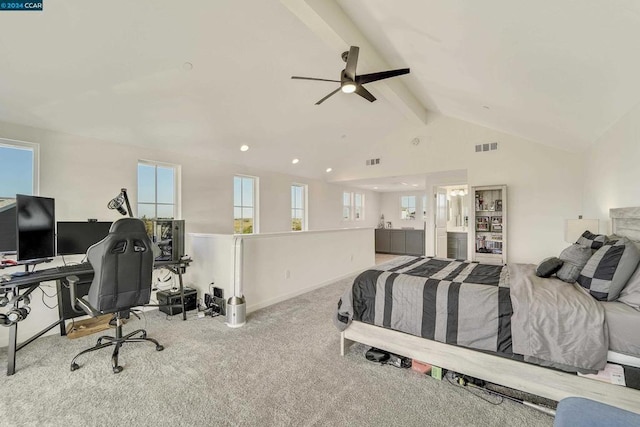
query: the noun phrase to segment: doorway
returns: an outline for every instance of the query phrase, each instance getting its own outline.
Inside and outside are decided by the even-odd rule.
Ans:
[[[435,256],[439,258],[444,258],[467,259],[468,224],[469,212],[469,192],[467,184],[439,186],[435,187],[434,198],[434,242]]]

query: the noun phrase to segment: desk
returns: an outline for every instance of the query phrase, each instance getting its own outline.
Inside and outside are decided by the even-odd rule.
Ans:
[[[0,283],[0,293],[12,292],[13,296],[9,303],[13,309],[18,309],[20,304],[24,302],[24,298],[31,294],[42,282],[51,281],[60,281],[71,275],[93,275],[93,269],[89,263],[71,266],[73,268],[55,267],[33,272],[27,275],[14,277],[9,281]],[[20,350],[59,324],[61,328],[61,335],[65,335],[66,331],[64,327],[65,318],[62,307],[58,304],[59,319],[22,343],[17,343],[18,322],[12,323],[9,327],[9,334],[7,372],[7,376],[15,374],[15,366],[16,352]],[[179,279],[183,320],[186,320],[186,312],[184,308],[184,291],[182,275],[192,260],[188,258],[177,261],[154,261],[154,269],[166,268],[173,273],[178,275]]]

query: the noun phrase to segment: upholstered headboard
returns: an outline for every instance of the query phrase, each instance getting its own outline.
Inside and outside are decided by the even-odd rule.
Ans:
[[[632,207],[628,208],[616,208],[610,209],[610,216],[612,224],[612,233],[621,236],[626,237],[636,243],[636,245],[640,245],[640,207]]]

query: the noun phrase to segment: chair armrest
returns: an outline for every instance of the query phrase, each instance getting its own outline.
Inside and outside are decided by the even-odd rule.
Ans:
[[[79,281],[78,276],[73,275],[71,276],[67,276],[66,279],[69,283],[69,287],[71,300],[71,306],[74,311],[78,313],[85,313],[93,317],[96,317],[102,314],[92,306],[83,298],[77,296],[77,285]],[[78,305],[81,309],[83,310],[78,309]]]

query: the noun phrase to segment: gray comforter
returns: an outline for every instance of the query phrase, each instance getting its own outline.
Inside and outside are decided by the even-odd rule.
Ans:
[[[343,331],[353,319],[446,343],[522,358],[526,361],[569,371],[588,372],[602,369],[606,362],[608,342],[603,308],[579,287],[556,279],[541,279],[534,275],[534,265],[516,264],[505,266],[491,266],[467,262],[429,258],[403,257],[360,274],[351,287],[347,289],[339,302],[334,324]]]
[[[605,367],[608,348],[608,340],[604,309],[597,301],[576,284],[570,284],[555,278],[540,278],[535,275],[535,266],[528,264],[510,264],[509,269],[512,307],[512,332],[513,352],[525,355],[525,361],[567,370],[574,366],[576,371],[591,370],[601,370]]]

